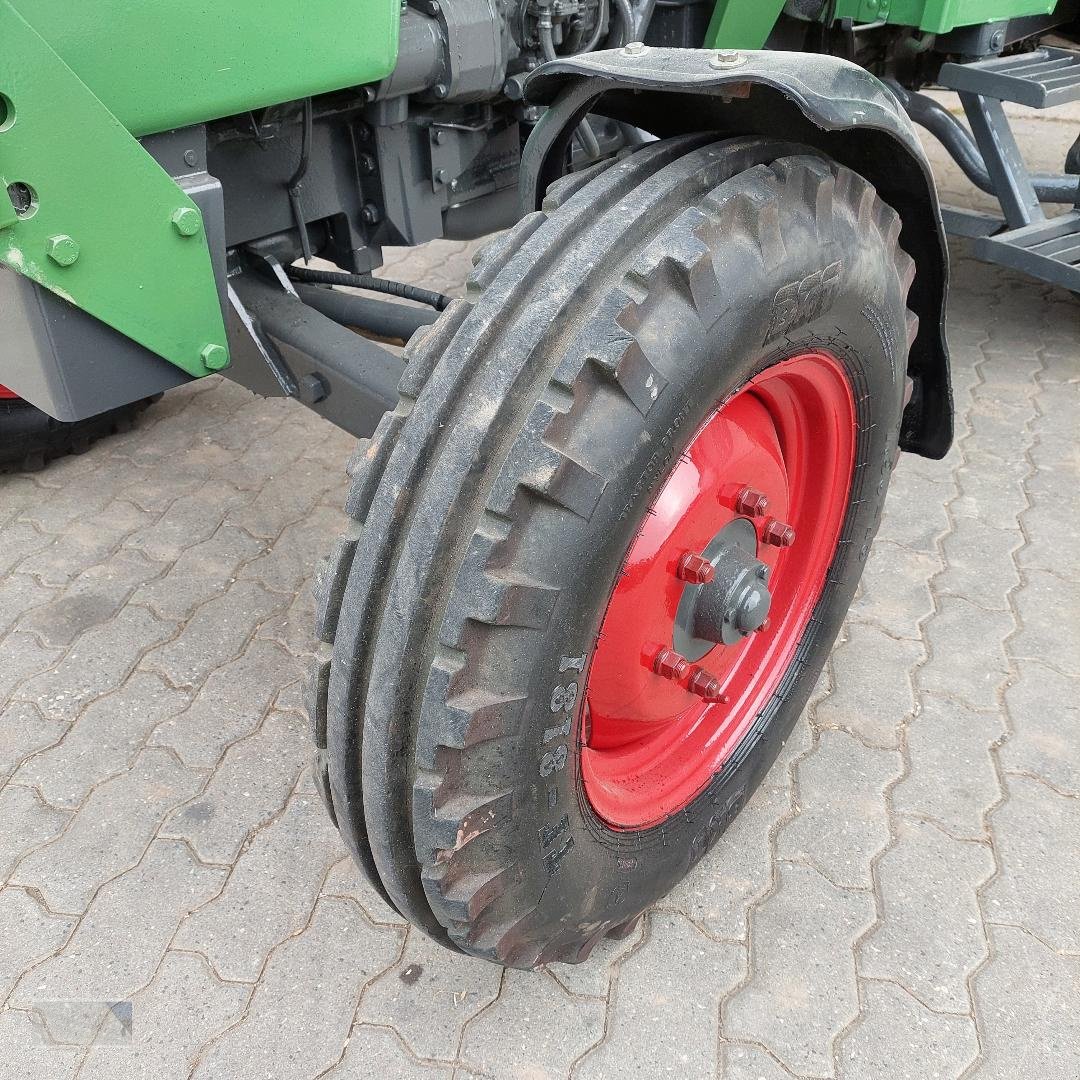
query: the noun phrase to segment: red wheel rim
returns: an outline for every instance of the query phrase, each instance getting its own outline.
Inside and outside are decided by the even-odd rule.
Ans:
[[[689,804],[731,757],[786,674],[822,591],[838,543],[849,498],[855,451],[855,403],[850,383],[837,359],[822,350],[795,356],[769,367],[721,404],[699,428],[669,474],[629,548],[606,610],[587,677],[581,766],[585,793],[595,812],[615,828],[640,828],[659,822]],[[765,610],[769,615],[759,630],[732,630],[758,621]],[[767,509],[761,513],[756,495],[767,496]],[[740,572],[743,585],[724,591]],[[703,624],[711,640],[696,636]],[[710,570],[687,556],[700,555]],[[692,647],[688,657],[677,646]]]
[[[0,399],[9,400],[18,399],[18,395],[5,386],[0,383]]]

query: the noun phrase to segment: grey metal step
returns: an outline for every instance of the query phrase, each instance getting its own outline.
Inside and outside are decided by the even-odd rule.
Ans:
[[[1044,46],[1030,52],[968,63],[946,63],[940,68],[939,81],[945,88],[973,93],[1002,101],[1011,101],[1037,109],[1048,108],[1080,99],[1080,52]]]
[[[974,240],[974,251],[978,257],[1007,266],[1076,292],[1080,292],[1080,209],[1065,214],[991,236],[981,236]]]

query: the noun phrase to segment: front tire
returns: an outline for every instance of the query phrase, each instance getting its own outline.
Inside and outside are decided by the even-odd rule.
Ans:
[[[913,263],[898,247],[900,221],[861,177],[803,147],[763,140],[687,136],[656,143],[553,185],[543,211],[528,216],[484,251],[462,299],[411,347],[399,405],[357,456],[347,510],[355,521],[328,565],[318,590],[320,648],[312,683],[318,775],[347,845],[379,889],[412,922],[449,946],[511,966],[582,960],[602,935],[620,933],[706,854],[765,774],[804,705],[847,610],[879,519],[897,443],[913,318],[904,307]],[[768,397],[761,380],[785,376],[806,356],[830,365],[851,411],[838,413],[847,464],[829,467],[840,485],[834,527],[810,513],[807,538],[832,530],[816,583],[797,582],[797,558],[770,568],[806,601],[799,619],[780,617],[778,662],[731,722],[701,706],[695,724],[729,724],[730,744],[695,772],[687,756],[676,792],[657,771],[654,801],[640,798],[641,762],[606,779],[629,794],[612,808],[586,766],[610,742],[631,739],[635,728],[607,728],[600,739],[589,702],[606,662],[608,683],[668,678],[665,691],[719,707],[717,687],[688,691],[690,672],[659,675],[657,614],[671,594],[670,627],[683,583],[662,586],[622,660],[602,659],[608,613],[633,565],[627,560],[703,430],[735,402]],[[814,443],[795,435],[807,417],[776,426],[773,442],[793,477],[814,473]],[[721,483],[692,525],[700,536],[741,516]],[[790,512],[811,502],[792,478]],[[653,730],[663,715],[630,716]]]

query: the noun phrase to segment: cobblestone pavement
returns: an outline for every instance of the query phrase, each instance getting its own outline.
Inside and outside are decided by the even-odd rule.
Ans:
[[[260,400],[217,377],[168,393],[136,429],[35,475],[0,479],[0,882],[0,1075],[23,1078],[429,1078],[659,1077],[1047,1080],[1080,1076],[1080,593],[1077,432],[1080,421],[1080,303],[1065,294],[958,255],[951,312],[959,440],[944,462],[902,458],[860,595],[812,703],[772,773],[710,857],[624,941],[606,943],[584,966],[511,973],[443,951],[401,924],[354,872],[311,784],[300,684],[310,643],[312,571],[340,529],[349,438],[295,404]],[[97,1046],[40,1048],[30,1011],[44,1001],[132,1001],[133,1041],[124,1044],[116,1014],[103,1019]],[[439,244],[394,260],[393,272],[445,290],[459,290],[470,259],[465,244]],[[49,1012],[58,1039],[66,1018]]]

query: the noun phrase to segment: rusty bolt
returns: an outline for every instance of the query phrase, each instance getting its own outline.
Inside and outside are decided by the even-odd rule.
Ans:
[[[728,699],[726,694],[721,693],[719,680],[700,667],[695,666],[692,670],[687,686],[688,691],[710,702],[726,703]]]
[[[752,517],[762,516],[768,508],[768,499],[765,494],[748,486],[741,489],[736,496],[734,506],[736,513]]]
[[[796,536],[795,531],[791,526],[774,518],[770,518],[766,521],[760,537],[764,543],[780,547],[787,547],[792,545],[795,541]]]
[[[673,650],[664,648],[660,650],[653,662],[653,670],[658,674],[667,679],[676,680],[683,679],[690,667],[689,662],[680,654]]]
[[[695,553],[687,553],[680,559],[677,569],[677,576],[681,579],[693,584],[705,584],[713,580],[715,573],[715,568],[708,560]]]

